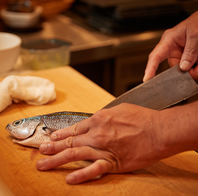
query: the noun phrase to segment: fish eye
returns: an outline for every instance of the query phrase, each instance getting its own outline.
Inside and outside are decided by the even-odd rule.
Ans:
[[[17,120],[13,122],[13,126],[18,126],[22,124],[23,120]]]

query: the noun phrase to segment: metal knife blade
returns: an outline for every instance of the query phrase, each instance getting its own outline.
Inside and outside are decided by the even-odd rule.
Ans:
[[[105,106],[103,109],[112,107],[117,105],[121,103],[130,103],[157,110],[160,110],[166,108],[190,97],[198,93],[198,85],[193,79],[188,72],[184,72],[180,70],[179,66],[177,65],[159,74],[153,78],[146,82],[139,85],[123,94]]]

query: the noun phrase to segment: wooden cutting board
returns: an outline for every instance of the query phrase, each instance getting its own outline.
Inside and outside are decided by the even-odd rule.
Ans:
[[[30,75],[46,78],[55,83],[57,95],[57,100],[42,106],[33,106],[23,103],[13,104],[0,113],[0,195],[35,196],[57,196],[66,195],[77,196],[114,195],[158,195],[198,195],[198,154],[192,151],[179,154],[161,161],[145,169],[125,174],[107,174],[98,180],[94,180],[78,185],[69,185],[65,183],[65,178],[67,174],[79,168],[86,166],[88,162],[75,162],[64,165],[53,170],[41,172],[36,169],[35,165],[37,160],[44,156],[39,153],[38,149],[31,148],[22,146],[12,143],[9,133],[5,130],[5,126],[14,120],[37,115],[59,111],[70,111],[91,112],[93,113],[101,108],[109,102],[114,99],[114,97],[70,67],[63,67],[33,72]]]

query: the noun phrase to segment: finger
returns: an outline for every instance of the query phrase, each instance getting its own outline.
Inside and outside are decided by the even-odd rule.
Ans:
[[[59,141],[54,142],[50,142],[42,143],[39,148],[40,153],[48,155],[51,154],[56,154],[70,147],[72,147],[72,140],[71,142],[72,138],[70,137],[67,138],[67,139]]]
[[[112,167],[112,164],[110,162],[101,159],[96,161],[90,165],[82,169],[78,170],[74,172],[73,172],[66,177],[66,182],[69,184],[76,184],[84,182],[88,180],[93,179],[100,175],[111,171]]]
[[[87,132],[88,131],[88,127],[85,128],[87,129],[78,129],[78,127],[79,123],[78,123],[74,124],[74,125],[67,128],[56,131],[53,133],[52,133],[50,138],[52,141],[61,140],[66,138],[70,136],[73,136],[82,134]],[[86,120],[82,120],[85,121],[86,124],[88,119],[84,119]],[[82,122],[83,121],[79,122],[82,123]]]
[[[58,141],[46,142],[42,143],[39,148],[40,152],[40,153],[45,154],[56,154],[68,148],[78,147],[85,146],[89,143],[89,139],[85,134],[77,136],[71,137],[69,137],[63,140]]]
[[[145,82],[153,77],[154,77],[160,63],[168,57],[169,50],[167,46],[160,41],[159,43],[150,54],[149,57],[147,65],[145,70],[145,74],[143,80]]]
[[[191,35],[187,35],[186,45],[185,46],[180,63],[180,68],[184,71],[188,71],[194,64],[197,61],[198,57],[198,43],[197,34],[192,33]]]
[[[36,165],[38,170],[48,170],[59,166],[73,161],[88,160],[96,160],[102,158],[99,152],[96,150],[90,147],[86,146],[82,147],[76,148],[69,148],[55,155],[48,157],[46,157],[37,161]]]

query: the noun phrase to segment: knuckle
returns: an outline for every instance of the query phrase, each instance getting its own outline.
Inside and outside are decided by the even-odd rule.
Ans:
[[[98,162],[96,169],[97,169],[97,173],[101,173],[99,174],[103,173],[104,167],[104,165],[103,165],[99,163]]]
[[[47,146],[48,151],[54,153],[52,152],[56,152],[57,148],[55,142],[50,142],[52,143],[48,143]]]
[[[65,139],[66,147],[68,148],[72,148],[73,146],[73,137],[67,137],[69,138]]]
[[[70,148],[66,150],[65,151],[65,156],[67,159],[72,161],[75,160],[76,155],[75,150],[76,149]]]
[[[158,51],[156,51],[155,49],[149,54],[148,59],[150,61],[155,61],[160,62],[161,61],[161,57],[159,56]],[[151,68],[149,69],[154,69],[156,72],[157,67],[156,69],[153,65],[149,67]]]
[[[177,29],[174,29],[174,27],[166,30],[165,30],[161,37],[160,42],[162,43],[166,43],[166,45],[172,45],[175,41],[175,39],[178,39],[176,35],[177,33]]]
[[[74,135],[78,135],[77,128],[77,124],[74,124],[71,128],[71,135],[76,136]]]
[[[54,143],[53,141],[53,144],[52,142],[50,146],[52,151],[56,151],[55,141]]]
[[[97,123],[100,122],[103,116],[102,113],[102,111],[98,111],[91,117],[93,122]]]
[[[100,122],[100,125],[110,120],[111,117],[110,116],[108,112],[108,110],[104,109],[102,110],[97,112],[93,115],[93,119],[92,119],[95,123],[99,124]]]
[[[171,35],[173,35],[171,34],[175,31],[171,28],[166,30],[165,30],[163,34],[162,35],[162,39],[169,37]]]
[[[190,47],[186,49],[186,51],[185,58],[186,58],[190,60],[193,56],[197,55],[198,52],[193,49],[195,48]]]
[[[197,54],[198,52],[194,51],[194,49],[193,48],[190,48],[186,49],[185,53],[183,55],[183,62],[184,60],[189,62],[190,63],[194,63],[197,59]]]

